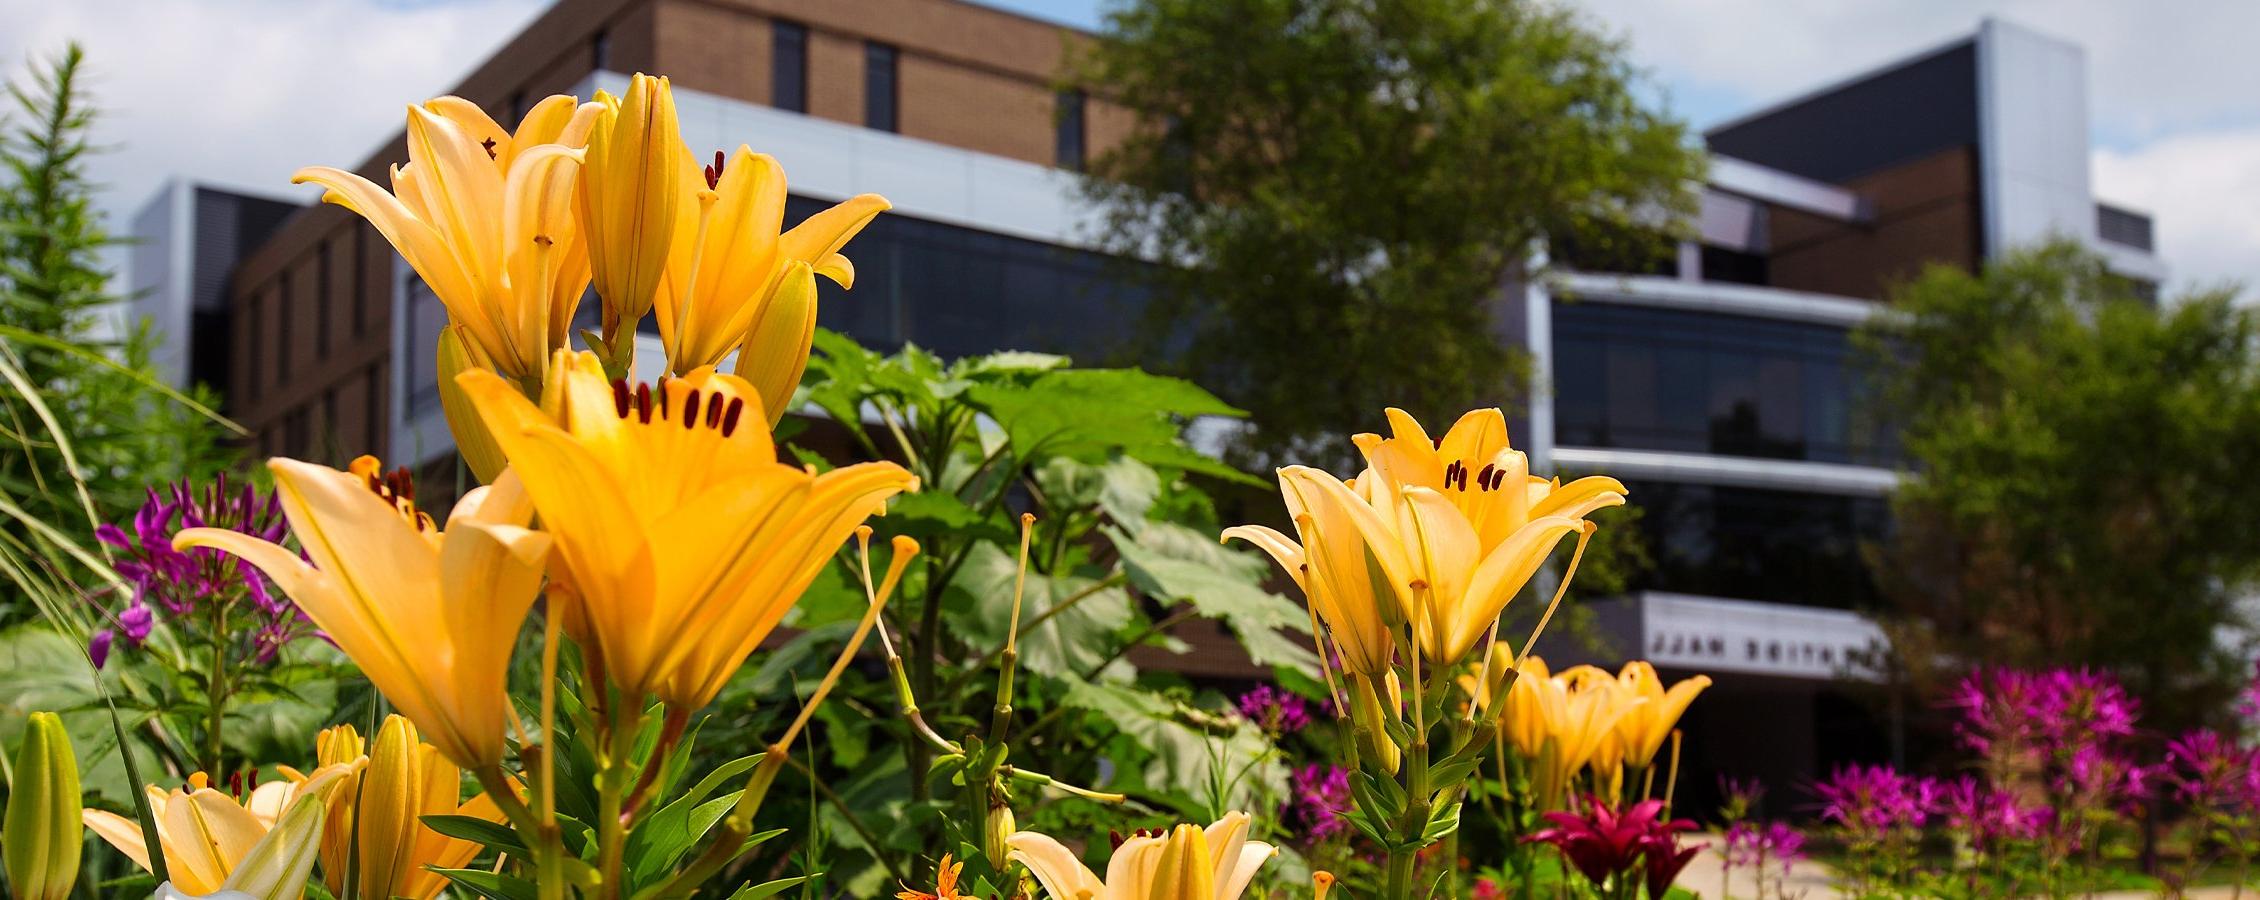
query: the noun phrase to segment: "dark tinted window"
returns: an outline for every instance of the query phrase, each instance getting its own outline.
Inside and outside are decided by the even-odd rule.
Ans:
[[[1060,167],[1080,171],[1086,163],[1085,95],[1080,91],[1062,91],[1057,96],[1055,151],[1055,162]]]
[[[855,288],[847,292],[821,278],[820,323],[878,349],[891,349],[909,341],[948,358],[1011,349],[1072,354],[1085,364],[1096,364],[1118,349],[1139,320],[1145,294],[1123,281],[1115,260],[1101,254],[887,213],[874,220],[844,251],[856,265]],[[788,201],[786,221],[797,222],[829,204],[795,196]]]
[[[1635,582],[1642,589],[1836,608],[1864,608],[1873,602],[1877,593],[1863,557],[1863,547],[1879,541],[1889,528],[1886,502],[1876,498],[1654,482],[1628,482],[1629,498],[1643,511],[1639,524],[1655,565]]]
[[[778,21],[773,25],[772,60],[772,105],[778,108],[796,112],[806,112],[807,50],[808,35],[806,26],[797,23]]]
[[[865,108],[866,126],[890,132],[898,131],[898,51],[894,46],[873,42],[866,43]]]
[[[1829,326],[1591,302],[1558,302],[1554,306],[1553,377],[1558,441],[1565,446],[1606,447],[1866,464],[1888,462],[1889,451],[1852,419],[1858,385],[1851,369],[1847,331]]]
[[[600,30],[592,37],[590,45],[592,65],[594,69],[605,69],[609,63],[609,30]]]

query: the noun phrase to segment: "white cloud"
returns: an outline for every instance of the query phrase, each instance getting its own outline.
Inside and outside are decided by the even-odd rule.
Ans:
[[[2092,163],[2097,194],[2156,214],[2158,251],[2173,270],[2172,284],[2190,287],[2215,286],[2231,280],[2246,286],[2260,286],[2260,127],[2197,132],[2165,137],[2128,151],[2098,150]]]
[[[2179,0],[2141,4],[2102,0],[1909,0],[1901,2],[1784,2],[1780,0],[1585,0],[1576,4],[1629,41],[1632,58],[1671,88],[1678,109],[1699,127],[1757,109],[1972,33],[1983,17],[1994,16],[2083,46],[2087,56],[2091,127],[2100,148],[2094,155],[2094,182],[2099,198],[2151,212],[2156,217],[2160,250],[2178,287],[2234,279],[2260,287],[2260,106],[2251,102],[2252,86],[2260,83],[2260,55],[2250,52],[2250,36],[2260,32],[2260,4],[2242,0]]]
[[[410,4],[372,0],[72,0],[0,0],[0,60],[13,80],[22,78],[27,55],[45,60],[76,39],[87,49],[88,86],[101,113],[94,139],[111,149],[91,161],[92,176],[105,186],[101,204],[116,232],[165,179],[180,174],[312,202],[317,192],[288,185],[289,174],[299,166],[318,163],[356,167],[400,126],[406,104],[448,89],[548,5],[547,0],[479,0]]]

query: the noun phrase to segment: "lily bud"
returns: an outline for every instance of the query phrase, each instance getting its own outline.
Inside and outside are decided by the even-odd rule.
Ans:
[[[508,464],[499,446],[478,415],[456,379],[459,374],[474,368],[493,370],[492,366],[476,344],[465,339],[459,325],[450,325],[441,331],[437,347],[438,389],[443,412],[460,454],[481,484],[492,483]]]
[[[649,311],[668,259],[681,193],[681,165],[684,149],[668,79],[635,74],[624,97],[616,98],[600,91],[595,100],[603,106],[592,129],[580,178],[581,211],[595,287],[603,304],[603,338],[612,347],[608,359],[618,358],[622,341],[631,341],[636,323]]]
[[[1379,762],[1388,773],[1396,774],[1401,763],[1401,750],[1388,735],[1384,722],[1397,720],[1396,680],[1393,672],[1385,676],[1389,696],[1385,705],[1370,677],[1352,672],[1352,715],[1360,754]]]
[[[787,263],[786,270],[773,296],[756,315],[740,349],[735,372],[755,387],[772,429],[781,420],[803,375],[810,354],[817,317],[817,290],[813,266],[795,259]]]
[[[1007,804],[999,803],[991,808],[984,824],[983,849],[989,864],[1000,871],[1004,869],[1008,860],[1009,846],[1006,839],[1016,832],[1016,821],[1011,807]]]
[[[83,831],[79,772],[69,738],[58,716],[49,712],[32,712],[25,735],[14,761],[15,781],[0,833],[0,849],[16,900],[61,900],[70,894],[80,867]]]

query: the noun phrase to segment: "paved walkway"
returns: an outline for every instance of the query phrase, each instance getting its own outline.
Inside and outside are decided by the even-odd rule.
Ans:
[[[1686,840],[1703,845],[1705,849],[1684,869],[1675,883],[1677,887],[1696,893],[1706,900],[1721,900],[1723,865],[1715,848],[1724,838],[1714,833],[1687,835]],[[1836,900],[1844,896],[1831,887],[1832,870],[1818,861],[1805,860],[1794,865],[1787,878],[1785,896],[1805,900]],[[1725,884],[1725,898],[1743,900],[1755,897],[1753,875],[1746,869],[1737,869]],[[2193,890],[2184,895],[2189,900],[2228,900],[2238,893],[2227,886],[2208,886]],[[2144,900],[2158,895],[2137,891],[2115,891],[2088,895],[2082,900]],[[2260,900],[2260,891],[2246,889],[2242,897]]]

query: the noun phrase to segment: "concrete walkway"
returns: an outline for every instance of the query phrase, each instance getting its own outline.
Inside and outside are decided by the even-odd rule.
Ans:
[[[1726,893],[1721,897],[1723,866],[1717,847],[1724,837],[1716,832],[1686,835],[1684,840],[1705,847],[1681,873],[1674,886],[1697,894],[1705,900],[1749,900],[1756,896],[1753,875],[1747,868],[1738,868],[1724,885]],[[1837,900],[1845,895],[1832,888],[1833,871],[1818,861],[1807,860],[1794,864],[1785,882],[1777,882],[1769,876],[1769,884],[1780,883],[1785,889],[1779,895],[1804,900]],[[2227,886],[2208,886],[2195,889],[2184,895],[2189,900],[2229,900],[2238,893]],[[2115,891],[2085,896],[2087,900],[2144,900],[2160,895],[2138,891]],[[2260,900],[2260,890],[2248,889],[2242,892],[2242,897]]]

